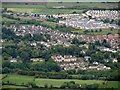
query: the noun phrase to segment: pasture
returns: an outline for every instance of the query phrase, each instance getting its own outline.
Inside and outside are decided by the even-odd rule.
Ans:
[[[94,3],[90,2],[79,2],[81,3],[73,2],[64,2],[60,3],[56,2],[49,2],[45,5],[34,5],[18,4],[12,4],[14,5],[7,4],[3,4],[2,7],[4,8],[8,8],[6,9],[11,10],[17,12],[23,12],[34,13],[49,14],[59,14],[59,13],[63,14],[61,13],[66,14],[73,13],[74,11],[78,13],[84,12],[83,11],[84,9],[88,9],[99,8],[109,9],[114,8],[118,8],[118,3],[107,3],[93,2]],[[64,8],[53,8],[56,7],[62,7],[60,6],[64,6]],[[75,9],[76,6],[78,9]]]
[[[35,82],[37,86],[41,87],[45,87],[43,86],[46,85],[51,86],[51,85],[55,87],[59,87],[65,82],[75,81],[77,83],[81,85],[88,84],[86,85],[95,84],[99,84],[99,88],[104,88],[102,87],[109,88],[118,88],[118,87],[120,84],[118,81],[108,81],[106,85],[103,84],[104,81],[102,80],[82,80],[68,79],[50,79],[38,78],[34,78],[34,76],[28,76],[22,75],[8,74],[6,78],[3,79],[4,84],[6,82],[8,82],[16,85],[14,86],[13,84],[12,86],[10,84],[10,87],[14,88],[12,87],[18,86],[18,87],[24,85],[28,84],[30,82]],[[6,88],[9,87],[9,86],[9,85],[5,85],[2,87]]]

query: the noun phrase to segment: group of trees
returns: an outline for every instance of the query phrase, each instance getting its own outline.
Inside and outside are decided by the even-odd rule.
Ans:
[[[83,44],[83,45],[87,43],[84,41],[80,41],[76,38],[73,38],[71,43],[74,44],[78,45]]]
[[[95,30],[85,30],[84,33],[86,34],[93,33],[102,32],[102,29],[97,29]]]
[[[78,84],[73,81],[69,81],[71,82],[65,82],[59,87],[64,89],[67,88],[72,89],[76,89],[81,88],[79,84]]]
[[[105,23],[115,24],[120,25],[120,19],[115,19],[117,20],[107,18],[100,21],[103,21]]]
[[[14,16],[10,15],[2,14],[2,17],[5,17],[11,19],[20,21],[20,18],[12,17]]]
[[[55,46],[50,49],[50,53],[53,54],[59,54],[64,56],[65,55],[71,55],[79,57],[82,57],[82,54],[79,52],[84,49],[83,48],[76,46],[65,47],[61,46],[57,45],[59,46]]]

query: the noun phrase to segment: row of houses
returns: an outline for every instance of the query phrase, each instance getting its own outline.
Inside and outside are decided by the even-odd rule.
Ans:
[[[63,55],[65,56],[58,55],[54,55],[56,56],[51,56],[51,57],[54,61],[58,63],[59,66],[65,70],[74,70],[72,69],[79,70],[89,70],[87,69],[92,70],[107,70],[111,69],[111,68],[97,62],[93,62],[93,64],[89,66],[88,62],[86,62],[82,59],[84,58],[78,58],[74,56],[70,55]]]
[[[65,18],[63,19],[67,18],[71,18],[76,17],[80,18],[81,17],[80,14],[48,14],[50,15],[46,14],[36,13],[22,12],[1,12],[6,15],[10,15],[16,17],[23,17],[35,19],[43,19],[43,20],[48,18],[52,18],[50,17],[55,18]]]
[[[116,10],[90,10],[86,12],[86,13],[87,16],[91,16],[92,18],[103,19],[107,18],[116,20],[119,19],[119,14],[120,12]]]
[[[65,70],[70,70],[75,69],[76,70],[81,69],[82,70],[86,69],[86,67],[88,64],[83,61],[82,58],[78,58],[74,56],[70,55],[63,55],[65,56],[58,55],[54,55],[56,56],[51,56],[51,57],[54,61],[58,63],[59,66]]]
[[[33,62],[41,62],[46,61],[44,59],[40,58],[31,58],[30,61]],[[17,63],[19,60],[16,58],[11,58],[10,62],[13,63]]]
[[[94,30],[98,29],[102,29],[111,28],[118,29],[119,28],[118,25],[114,24],[104,23],[101,21],[97,21],[94,19],[85,18],[81,19],[78,19],[74,18],[76,19],[71,18],[73,19],[68,19],[61,21],[58,22],[61,24],[66,24],[64,25],[69,26],[79,29],[87,30],[91,30],[92,28],[92,30],[96,29]]]

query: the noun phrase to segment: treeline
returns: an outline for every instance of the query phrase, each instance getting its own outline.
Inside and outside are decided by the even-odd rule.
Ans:
[[[116,81],[120,81],[119,76],[120,78],[119,70],[112,70],[100,71],[84,70],[79,70],[75,73],[71,73],[71,70],[67,71],[68,72],[63,71],[59,72],[50,72],[34,71],[27,70],[13,69],[8,69],[9,71],[9,73],[13,73],[21,75],[35,76],[33,77],[37,78],[41,78],[56,79],[69,79],[73,80],[71,79],[86,80],[101,80]],[[5,68],[3,68],[3,72],[1,73],[6,74],[8,73],[5,72]],[[75,75],[77,76],[74,76]]]
[[[20,21],[20,18],[17,18],[11,15],[2,14],[2,17],[5,17],[11,19]]]
[[[77,6],[70,7],[66,8],[68,7],[64,8],[59,8],[62,9],[71,9],[84,10],[119,10],[119,8],[117,7],[110,8],[100,7],[96,7],[98,6],[94,7],[84,6],[75,5]],[[51,9],[53,9],[52,7]]]

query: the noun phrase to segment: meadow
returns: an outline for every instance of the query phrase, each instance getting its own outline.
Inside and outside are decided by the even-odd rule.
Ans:
[[[55,87],[59,87],[65,82],[75,81],[75,83],[77,83],[81,85],[88,84],[86,85],[95,84],[99,84],[99,88],[104,88],[102,87],[109,88],[118,88],[118,87],[120,84],[120,82],[116,81],[108,81],[106,85],[102,84],[106,81],[102,80],[82,80],[68,79],[52,79],[38,78],[34,78],[34,76],[28,76],[22,75],[8,74],[6,78],[2,78],[4,79],[1,81],[5,82],[3,83],[8,82],[16,85],[3,85],[3,89],[4,88],[10,87],[8,88],[12,87],[13,88],[18,86],[19,87],[24,87],[21,85],[25,85],[29,83],[30,82],[35,82],[37,86],[42,87],[44,87],[46,85],[51,86],[51,85]]]
[[[81,3],[73,2],[64,2],[60,3],[56,2],[49,2],[45,5],[27,5],[23,4],[25,5],[18,4],[10,5],[11,4],[3,5],[1,6],[4,8],[8,8],[6,9],[11,10],[17,12],[23,12],[34,13],[49,14],[57,14],[62,13],[60,14],[65,13],[63,14],[73,13],[74,11],[78,13],[84,12],[82,11],[85,9],[100,8],[110,9],[114,8],[118,8],[118,3],[103,3],[93,2],[95,3],[89,2],[79,2]],[[59,8],[55,9],[52,7],[57,7],[60,6],[64,6],[64,8]],[[74,9],[74,7],[78,7],[78,9]]]

